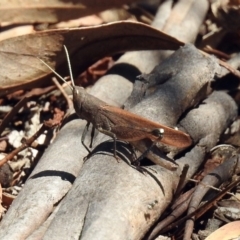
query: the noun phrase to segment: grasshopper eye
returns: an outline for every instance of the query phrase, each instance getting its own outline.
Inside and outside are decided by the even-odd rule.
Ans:
[[[158,137],[163,137],[164,133],[164,129],[162,128],[158,128],[160,129],[154,129],[152,132],[152,134]]]

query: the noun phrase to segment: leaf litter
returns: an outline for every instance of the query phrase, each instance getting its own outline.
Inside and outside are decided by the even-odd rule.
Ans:
[[[122,22],[96,27],[92,27],[62,30],[49,30],[42,32],[10,38],[0,42],[0,62],[4,64],[4,69],[0,69],[1,82],[0,86],[1,106],[10,109],[10,117],[5,125],[2,126],[0,144],[6,145],[2,148],[5,153],[12,152],[12,166],[15,176],[8,181],[8,187],[15,185],[15,189],[10,192],[14,195],[18,193],[32,169],[31,168],[37,164],[35,148],[41,152],[49,143],[45,146],[46,143],[44,139],[39,141],[32,136],[41,129],[41,125],[44,120],[49,122],[43,127],[44,131],[53,125],[59,125],[67,108],[66,103],[62,98],[60,93],[55,86],[48,87],[50,72],[44,68],[34,56],[43,57],[52,67],[63,70],[66,74],[66,67],[64,70],[65,61],[65,57],[61,49],[63,44],[67,45],[74,63],[73,70],[79,80],[80,84],[85,86],[94,84],[100,76],[104,75],[113,64],[112,58],[103,58],[103,57],[133,50],[158,49],[168,49],[175,50],[182,45],[182,42],[167,36],[138,23]],[[8,209],[14,197],[10,196],[10,201],[8,196],[3,196],[2,201]],[[16,99],[20,99],[24,102],[20,108],[16,107]],[[48,133],[40,136],[55,135],[55,133],[48,129]],[[214,159],[212,164],[208,162],[205,166],[207,172],[210,165],[215,164]],[[21,149],[24,145],[28,146],[23,152],[13,151]],[[7,115],[1,110],[1,120]],[[31,148],[32,144],[36,141],[38,141],[35,146]],[[230,56],[216,52],[220,56]],[[95,61],[99,62],[91,66]],[[33,142],[28,141],[31,137]],[[25,97],[29,97],[25,102]],[[234,231],[229,229],[227,232]],[[36,87],[44,86],[40,88]]]

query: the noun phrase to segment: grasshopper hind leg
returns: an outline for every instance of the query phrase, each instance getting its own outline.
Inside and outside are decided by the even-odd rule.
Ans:
[[[114,147],[113,145],[114,156],[117,161],[119,161],[119,157],[117,156],[116,149],[116,139],[117,139],[115,134],[111,132],[101,128],[102,127],[98,127],[97,130],[100,132],[109,136],[113,139]],[[84,162],[85,161],[91,156],[92,152],[86,145],[84,142],[86,137],[87,132],[90,124],[90,122],[88,122],[84,129],[81,140],[83,146],[85,147],[89,154],[84,158]],[[93,139],[95,131],[95,127],[93,125],[91,133],[91,141],[89,146],[90,148],[92,147]]]
[[[157,137],[159,137],[154,141],[153,141],[151,145],[142,153],[143,154],[139,156],[132,164],[136,166],[137,167],[141,166],[140,165],[140,162],[144,159],[155,145],[163,138],[164,134],[164,129],[162,128],[158,129],[154,129],[152,132],[152,134],[156,136]]]
[[[96,129],[98,130],[98,131],[109,136],[113,139],[114,143],[114,147],[113,145],[114,149],[113,147],[114,155],[115,159],[119,162],[119,157],[117,156],[116,145],[116,139],[117,139],[115,134],[110,131],[104,129],[100,127]]]

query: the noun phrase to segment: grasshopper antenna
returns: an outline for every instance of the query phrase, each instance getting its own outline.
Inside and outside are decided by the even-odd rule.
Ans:
[[[68,64],[69,71],[70,77],[72,84],[72,85],[74,89],[75,85],[73,78],[71,64],[68,51],[66,46],[64,45],[63,44],[64,48],[65,51]]]
[[[37,58],[49,69],[59,78],[70,87],[73,92],[73,88],[75,86],[74,84],[72,88],[72,86],[62,77],[50,66],[44,61],[40,58],[38,56]],[[69,69],[70,73],[71,81],[73,82],[72,78],[72,74],[71,69]],[[68,53],[66,51],[68,63],[70,64]],[[66,48],[65,45],[64,48]]]

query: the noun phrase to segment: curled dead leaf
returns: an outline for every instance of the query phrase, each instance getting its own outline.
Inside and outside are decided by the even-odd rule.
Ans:
[[[57,0],[45,1],[41,1],[23,0],[25,1],[14,0],[10,1],[6,0],[1,0],[0,5],[0,22],[25,23],[29,23],[44,22],[53,23],[61,21],[65,21],[71,19],[77,18],[99,12],[113,7],[118,7],[135,1],[131,0],[110,0],[102,0],[98,3],[94,0],[85,0],[77,1],[79,0],[65,1]]]
[[[73,72],[81,72],[98,60],[105,56],[111,55],[115,53],[136,50],[151,50],[155,49],[174,50],[178,49],[183,43],[174,38],[167,35],[162,32],[147,25],[135,22],[125,21],[111,23],[93,27],[78,28],[58,30],[49,30],[21,36],[4,40],[0,42],[0,63],[2,66],[0,69],[0,96],[11,92],[15,90],[27,88],[31,87],[35,87],[44,83],[42,80],[51,73],[36,57],[37,56],[47,62],[51,67],[60,69],[59,73],[63,74],[67,67],[65,63],[66,59],[62,46],[66,45],[71,56]]]
[[[214,240],[219,239],[224,240],[235,239],[239,239],[240,235],[240,221],[235,221],[230,223],[229,223],[223,226],[215,231],[206,238],[206,240]]]

